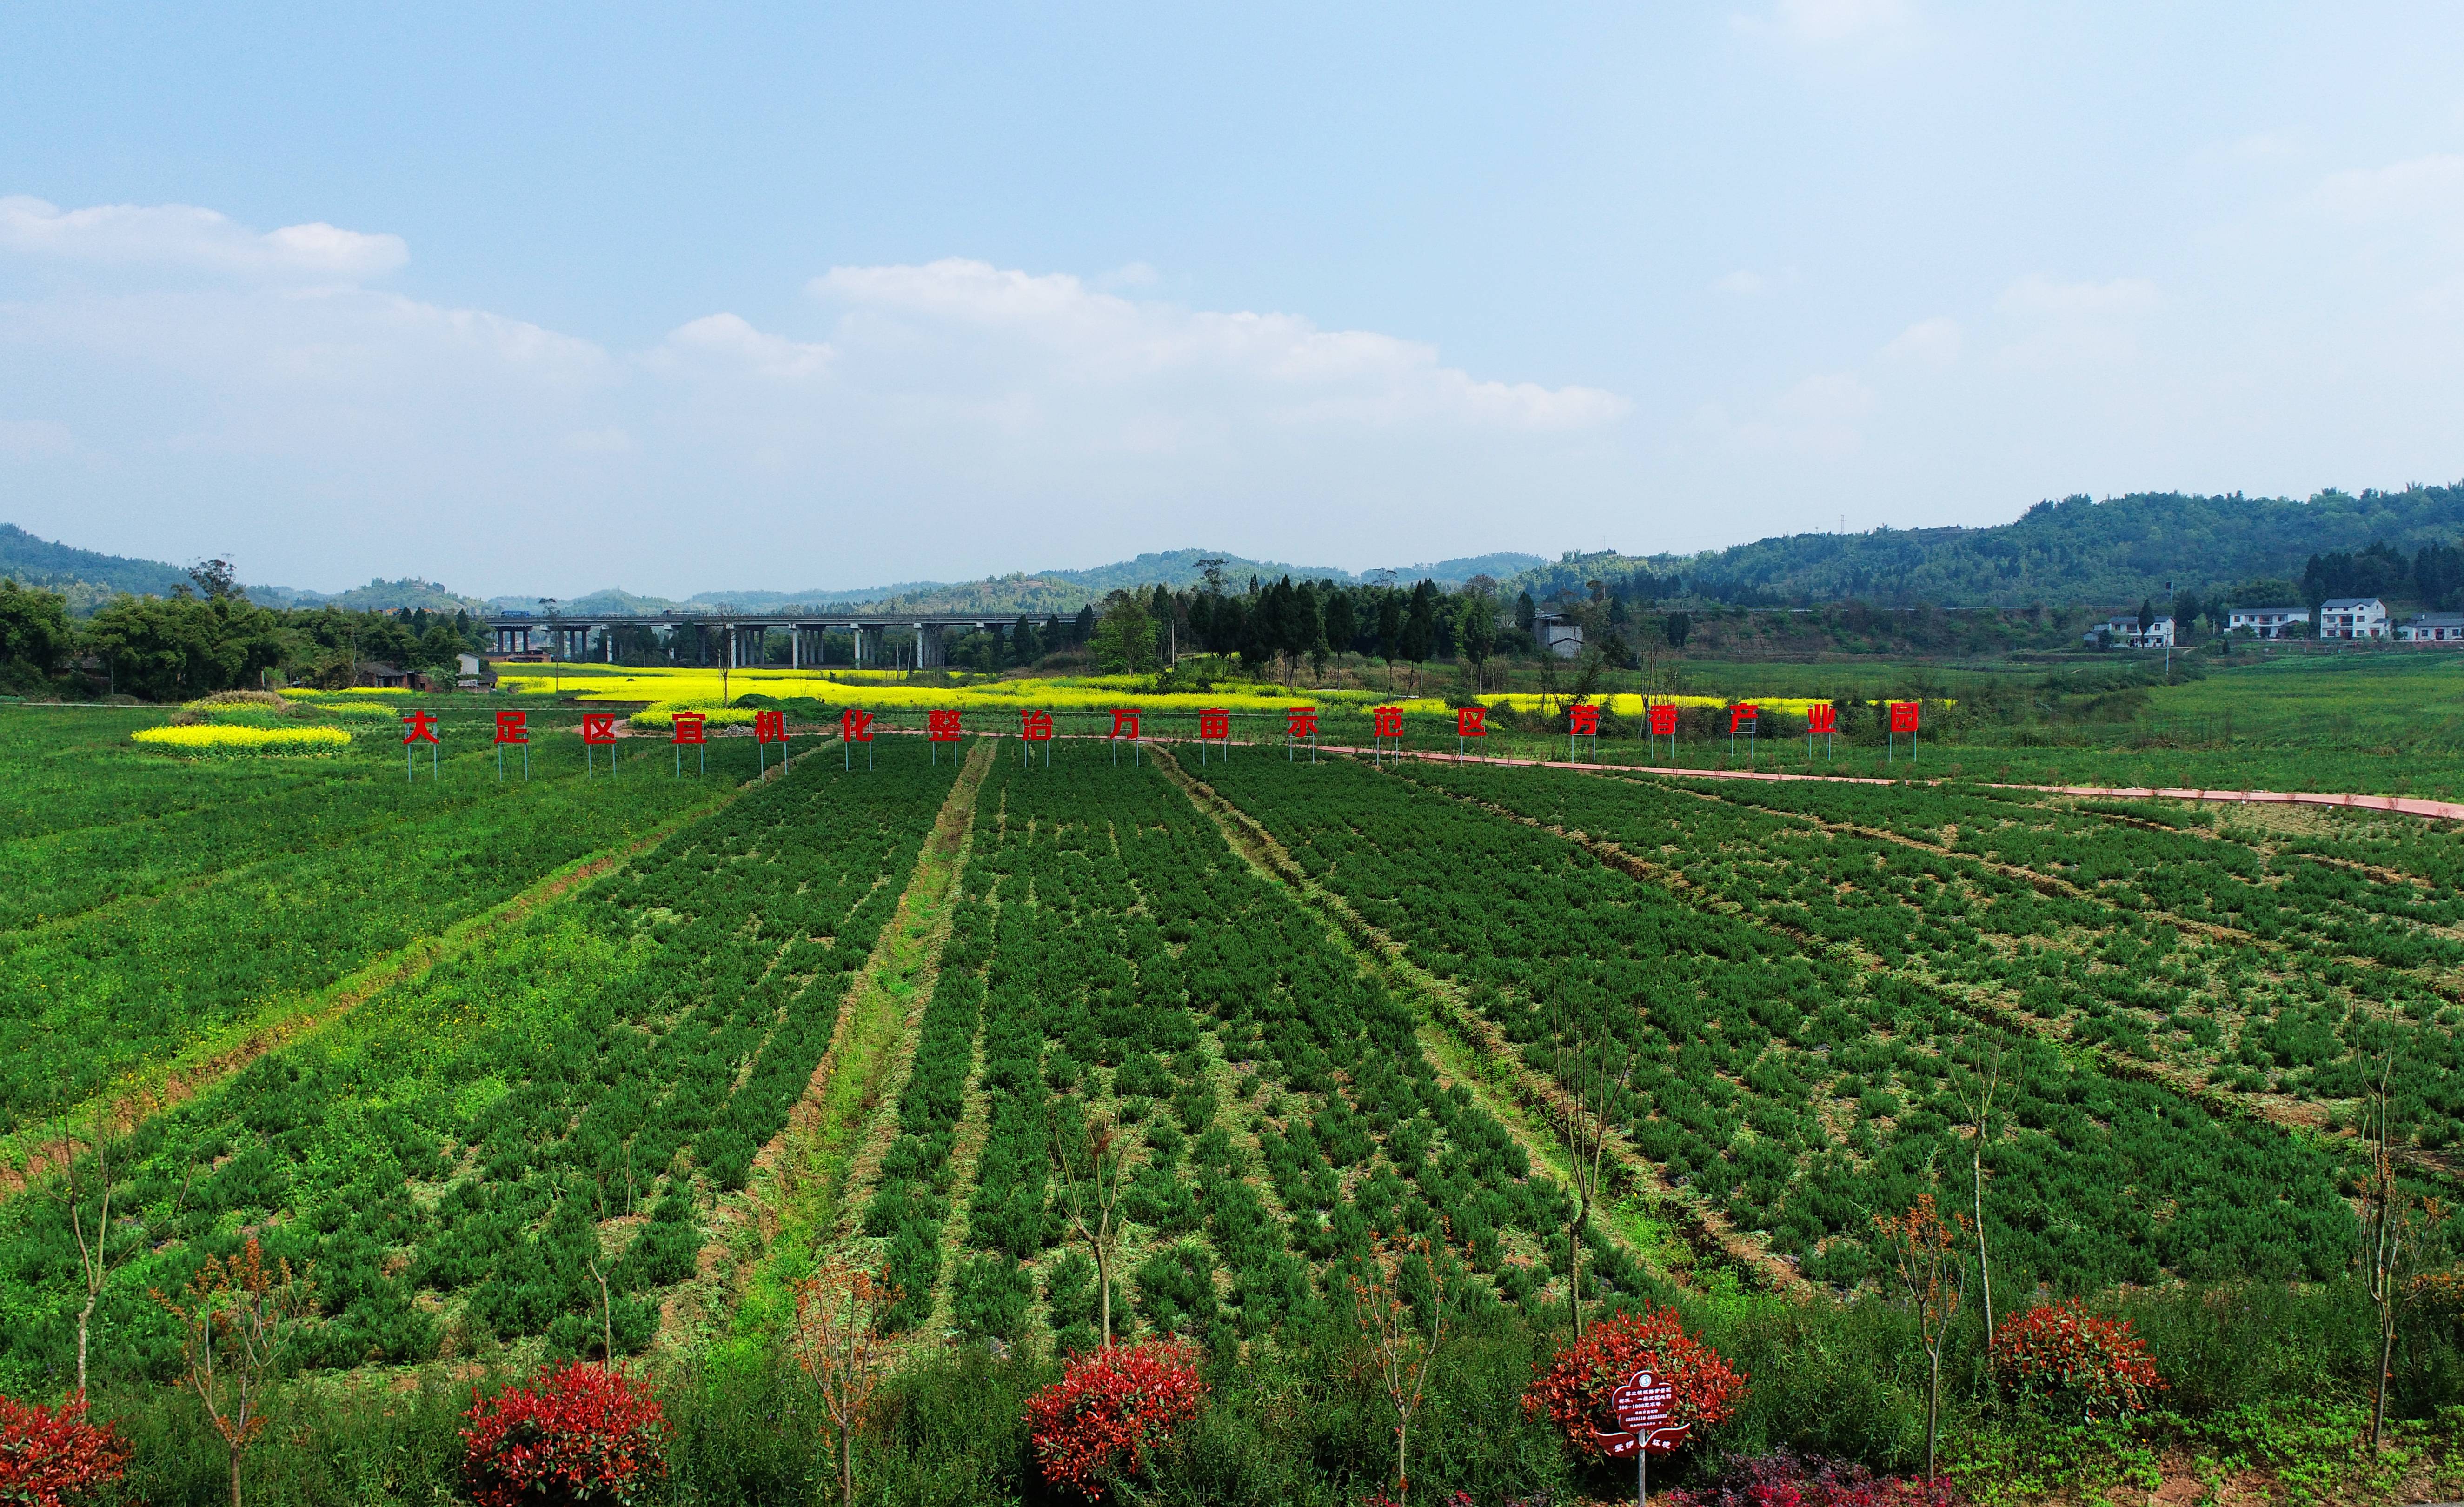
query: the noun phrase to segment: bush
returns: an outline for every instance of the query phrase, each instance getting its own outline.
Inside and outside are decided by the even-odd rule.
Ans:
[[[528,1385],[512,1386],[484,1403],[474,1392],[466,1430],[465,1483],[478,1507],[516,1507],[526,1500],[604,1497],[624,1504],[644,1498],[648,1483],[665,1477],[669,1429],[660,1405],[620,1372],[598,1364],[575,1363],[543,1371]]]
[[[2110,1319],[2087,1313],[2076,1297],[2063,1304],[2035,1306],[1996,1333],[1991,1360],[1997,1380],[2006,1390],[2017,1396],[2059,1402],[2078,1407],[2087,1420],[2145,1410],[2154,1392],[2165,1387],[2145,1342],[2136,1336],[2129,1321]]]
[[[1950,1507],[1962,1499],[1948,1481],[1880,1476],[1855,1463],[1784,1450],[1757,1457],[1729,1456],[1719,1477],[1710,1488],[1672,1490],[1665,1499],[1672,1507]]]
[[[1176,1341],[1151,1341],[1071,1357],[1062,1379],[1031,1396],[1027,1407],[1032,1452],[1047,1482],[1096,1500],[1116,1481],[1144,1474],[1151,1459],[1196,1414],[1207,1389],[1199,1374],[1197,1348]]]
[[[1609,1458],[1595,1430],[1620,1431],[1609,1409],[1610,1393],[1645,1366],[1675,1385],[1670,1424],[1707,1428],[1731,1416],[1748,1382],[1711,1347],[1684,1332],[1678,1315],[1671,1309],[1652,1306],[1601,1319],[1579,1341],[1558,1351],[1550,1368],[1535,1380],[1522,1401],[1528,1415],[1548,1417],[1580,1457]]]
[[[0,1502],[32,1504],[35,1507],[55,1507],[81,1499],[89,1490],[118,1482],[125,1473],[129,1450],[110,1425],[95,1426],[84,1421],[85,1407],[81,1398],[55,1408],[20,1403],[0,1395]]]

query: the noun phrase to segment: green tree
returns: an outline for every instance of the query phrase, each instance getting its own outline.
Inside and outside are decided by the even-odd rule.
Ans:
[[[1671,649],[1682,649],[1690,635],[1690,614],[1681,611],[1668,613],[1664,622],[1664,636]]]
[[[1104,614],[1093,626],[1088,643],[1097,666],[1107,674],[1148,673],[1155,668],[1155,627],[1143,595],[1135,590],[1115,590],[1107,597]]]
[[[1457,600],[1459,619],[1456,633],[1462,655],[1479,672],[1494,650],[1497,627],[1496,609],[1493,599],[1485,591],[1465,590]]]
[[[1393,663],[1401,656],[1402,633],[1406,602],[1401,593],[1389,589],[1380,594],[1375,607],[1376,655],[1387,662],[1391,674]]]
[[[1073,621],[1070,637],[1071,644],[1082,646],[1089,643],[1096,624],[1097,616],[1093,605],[1089,603],[1082,608]]]
[[[1520,592],[1515,607],[1515,620],[1518,630],[1527,632],[1532,632],[1537,618],[1536,605],[1529,589]]]
[[[1434,582],[1424,579],[1409,593],[1397,640],[1402,657],[1415,665],[1415,690],[1419,687],[1421,667],[1436,650],[1438,639],[1436,617],[1439,593]]]
[[[96,614],[87,640],[110,671],[113,684],[121,691],[157,700],[184,699],[256,682],[261,673],[284,663],[286,649],[279,613],[250,604],[242,595],[219,597],[120,598]]]
[[[1353,647],[1358,632],[1353,594],[1338,587],[1330,587],[1324,597],[1322,615],[1325,639],[1335,654],[1350,652]]]
[[[73,641],[65,597],[55,593],[20,587],[14,580],[0,579],[0,662],[44,677],[56,673],[66,661]]]

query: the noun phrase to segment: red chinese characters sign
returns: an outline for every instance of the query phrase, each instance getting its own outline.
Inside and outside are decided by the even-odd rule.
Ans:
[[[1753,703],[1740,703],[1730,708],[1730,729],[1731,735],[1746,723],[1758,721],[1758,707]]]
[[[872,714],[859,709],[849,708],[843,711],[842,720],[843,738],[849,742],[871,742],[874,739],[873,725],[874,718]]]
[[[1671,1452],[1686,1440],[1691,1426],[1666,1424],[1674,1406],[1674,1385],[1644,1368],[1611,1392],[1611,1410],[1623,1431],[1612,1433],[1595,1429],[1594,1434],[1612,1457],[1632,1457],[1639,1450],[1662,1454]]]
[[[703,713],[680,711],[674,714],[672,742],[679,744],[706,744],[707,716]]]
[[[1136,740],[1140,735],[1140,710],[1133,708],[1116,708],[1111,711],[1112,728],[1111,736],[1115,739],[1126,738]]]
[[[528,744],[526,712],[517,710],[500,710],[495,715],[495,733],[494,742],[498,744]]]
[[[1655,703],[1648,708],[1648,726],[1650,735],[1656,737],[1674,737],[1678,731],[1678,707],[1673,703]]]
[[[1287,736],[1292,739],[1313,738],[1319,733],[1317,715],[1315,708],[1289,708],[1287,712]]]
[[[1037,710],[1022,710],[1022,738],[1034,742],[1049,742],[1053,736],[1053,726],[1051,715],[1048,711]]]
[[[616,718],[612,713],[594,714],[586,713],[583,716],[582,738],[585,745],[609,746],[616,741],[615,725]]]
[[[1818,703],[1808,707],[1807,714],[1809,732],[1827,735],[1835,733],[1837,729],[1837,707],[1827,703]]]
[[[784,713],[780,711],[758,711],[755,720],[755,736],[758,742],[764,743],[787,742],[787,735],[784,725]]]
[[[1458,733],[1460,738],[1485,737],[1485,708],[1479,706],[1458,708]]]
[[[1595,705],[1584,703],[1568,707],[1569,730],[1573,737],[1596,737],[1600,709]]]
[[[1919,729],[1921,703],[1911,701],[1902,702],[1894,701],[1889,705],[1890,730],[1895,733],[1916,733]]]
[[[1217,740],[1228,741],[1230,732],[1228,712],[1221,709],[1204,709],[1199,715],[1200,741]]]
[[[406,731],[403,741],[406,745],[417,742],[435,743],[439,742],[435,729],[436,717],[432,714],[425,711],[414,711],[404,716],[402,720]]]
[[[961,738],[960,712],[955,709],[935,709],[928,711],[928,737],[933,742],[957,742]]]
[[[1380,706],[1373,709],[1373,737],[1377,738],[1394,738],[1399,740],[1403,732],[1403,714],[1400,706]]]

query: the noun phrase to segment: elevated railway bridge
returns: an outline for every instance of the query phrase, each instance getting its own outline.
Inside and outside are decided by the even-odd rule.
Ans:
[[[1014,627],[1016,619],[979,614],[903,614],[815,612],[790,609],[767,611],[673,610],[652,614],[490,613],[482,619],[493,635],[497,655],[526,655],[542,652],[562,662],[583,662],[595,657],[614,664],[615,630],[629,628],[668,631],[690,627],[718,633],[731,670],[767,663],[764,643],[773,629],[788,632],[791,667],[819,668],[825,664],[825,636],[833,631],[850,632],[853,640],[852,668],[882,667],[887,660],[887,634],[897,630],[913,631],[914,669],[947,664],[947,640],[968,632],[1002,632]]]

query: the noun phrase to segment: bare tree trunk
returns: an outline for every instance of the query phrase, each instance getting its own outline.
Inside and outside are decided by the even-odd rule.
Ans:
[[[1569,1302],[1573,1338],[1578,1343],[1582,1336],[1582,1319],[1579,1283],[1581,1265],[1580,1259],[1581,1244],[1580,1233],[1585,1211],[1579,1199],[1574,1220],[1570,1229],[1570,1253]]]
[[[90,1319],[99,1299],[99,1292],[90,1291],[89,1298],[80,1312],[77,1322],[77,1396],[82,1402],[87,1392],[87,1372]]]
[[[1099,1301],[1104,1347],[1109,1350],[1112,1345],[1112,1328],[1110,1310],[1109,1258],[1099,1244],[1096,1252],[1096,1260],[1099,1288]]]
[[[1941,1379],[1941,1343],[1938,1340],[1931,1353],[1930,1384],[1928,1397],[1926,1477],[1929,1484],[1936,1478],[1938,1426]]]
[[[2382,1352],[2374,1392],[2373,1413],[2370,1436],[2370,1447],[2374,1455],[2380,1451],[2387,1391],[2390,1372],[2394,1328],[2392,1305],[2390,1301],[2382,1305],[2381,1322],[2382,1332]]]
[[[1986,1347],[1990,1357],[1993,1342],[1994,1312],[1991,1295],[1990,1268],[1982,1205],[1982,1175],[1981,1157],[1983,1127],[1980,1122],[1978,1138],[1972,1148],[1974,1184],[1974,1211]]]
[[[240,1447],[234,1444],[229,1448],[230,1488],[231,1507],[242,1507],[242,1483],[241,1479],[242,1452]]]
[[[852,1451],[853,1429],[851,1426],[842,1428],[840,1431],[840,1442],[842,1500],[846,1507],[850,1507],[854,1499],[852,1474]]]

